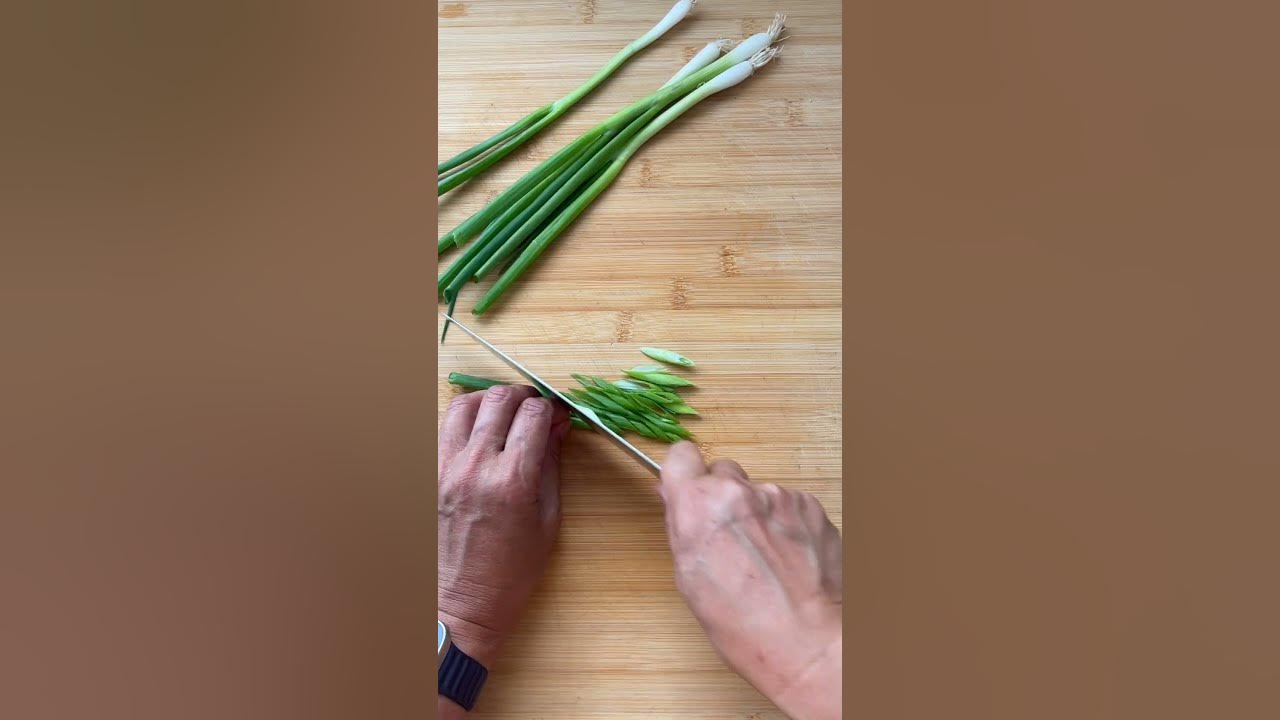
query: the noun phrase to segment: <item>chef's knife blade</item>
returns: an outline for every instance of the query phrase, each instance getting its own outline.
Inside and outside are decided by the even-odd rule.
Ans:
[[[446,313],[441,313],[447,322],[456,326],[487,349],[514,370],[524,377],[538,389],[557,398],[576,411],[593,427],[652,473],[656,477],[660,476],[661,468],[659,464],[604,424],[591,409],[578,404],[552,386],[516,360],[494,346],[469,328]]]

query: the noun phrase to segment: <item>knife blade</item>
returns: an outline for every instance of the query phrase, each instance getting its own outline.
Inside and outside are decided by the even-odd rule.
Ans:
[[[526,367],[481,337],[465,325],[453,318],[447,313],[441,312],[447,323],[453,324],[530,382],[535,388],[560,400],[578,413],[586,422],[647,469],[656,477],[660,477],[661,466],[647,455],[604,424],[592,409],[578,404],[546,382]]]

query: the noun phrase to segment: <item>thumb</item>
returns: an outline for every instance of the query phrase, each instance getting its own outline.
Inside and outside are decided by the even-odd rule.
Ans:
[[[681,441],[671,446],[667,453],[666,457],[661,469],[662,487],[659,491],[688,482],[706,474],[708,470],[696,445],[688,441]]]

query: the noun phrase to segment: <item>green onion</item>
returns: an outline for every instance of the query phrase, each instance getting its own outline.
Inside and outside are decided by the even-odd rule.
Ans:
[[[498,215],[506,210],[510,203],[522,198],[533,187],[560,169],[587,145],[595,141],[602,132],[597,128],[583,135],[540,164],[479,211],[441,238],[438,243],[438,254],[442,254],[451,247],[459,247],[489,225]]]
[[[472,391],[485,390],[496,385],[501,385],[508,384],[502,381],[479,377],[455,372],[451,372],[448,377],[448,382],[465,390]]]
[[[705,46],[688,61],[684,67],[679,71],[661,87],[665,88],[684,79],[718,59],[721,53],[731,45],[730,41],[722,38],[711,42]]]
[[[439,240],[438,253],[471,243],[438,278],[438,293],[449,305],[451,313],[467,283],[498,276],[471,310],[478,316],[488,311],[535,262],[615,180],[639,149],[676,119],[710,95],[742,82],[775,57],[780,49],[773,45],[783,29],[784,17],[779,14],[766,32],[756,33],[722,56],[726,41],[710,42],[658,90],[626,107],[564,147]],[[663,355],[654,359],[683,367],[693,367],[692,361],[681,355],[656,348],[648,349]],[[673,378],[656,365],[645,371]],[[490,156],[486,152],[475,156],[480,162]],[[452,170],[442,182],[458,177]],[[522,131],[512,133],[508,138],[519,138]],[[531,130],[540,120],[527,125]],[[676,378],[667,382],[687,382]]]
[[[663,19],[646,33],[623,48],[602,68],[578,88],[555,102],[537,109],[499,133],[438,165],[438,196],[445,194],[463,183],[481,174],[557,120],[634,56],[654,42],[690,14],[697,0],[678,0]]]
[[[638,372],[634,370],[625,371],[630,377],[664,387],[697,387],[694,383],[683,378],[665,373],[657,372]]]
[[[639,352],[653,359],[661,362],[684,367],[695,367],[695,363],[688,358],[678,353],[660,348],[642,347]]]
[[[693,437],[689,430],[681,425],[679,416],[696,416],[697,412],[689,406],[675,393],[645,382],[627,380],[607,381],[599,377],[575,374],[571,376],[583,387],[568,390],[563,393],[574,403],[569,417],[576,428],[591,428],[582,415],[590,415],[616,433],[630,432],[668,443]],[[483,390],[505,382],[453,372],[447,377],[450,383],[466,390]],[[631,388],[624,390],[623,384]]]
[[[563,233],[616,178],[641,146],[677,118],[699,102],[715,93],[733,86],[751,76],[756,68],[768,63],[777,53],[776,48],[768,48],[752,58],[736,64],[713,77],[687,94],[660,114],[652,113],[657,115],[620,150],[609,161],[587,188],[556,214],[521,253],[517,261],[506,270],[489,289],[472,310],[473,314],[480,315],[487,311],[533,263],[559,235]],[[594,160],[572,177],[566,187],[580,185],[599,163]],[[616,143],[627,137],[628,132],[622,132],[602,150],[598,153],[598,157],[607,155]],[[543,212],[539,216],[548,217],[551,212]],[[701,74],[695,73],[686,83]],[[714,68],[718,61],[707,68]],[[556,203],[557,197],[548,205]]]
[[[587,145],[606,133],[620,133],[628,129],[637,119],[654,108],[664,109],[696,88],[739,62],[750,59],[771,44],[782,30],[783,16],[779,15],[767,31],[751,36],[718,60],[713,57],[726,45],[722,40],[711,43],[657,91],[623,109],[540,164],[479,211],[441,238],[438,244],[438,252],[442,254],[453,246],[459,247],[484,229],[512,204],[522,198],[549,175],[557,174]]]

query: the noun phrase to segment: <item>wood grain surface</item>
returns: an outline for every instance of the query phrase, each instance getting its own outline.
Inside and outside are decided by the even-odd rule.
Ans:
[[[767,27],[775,11],[787,12],[789,39],[782,57],[743,84],[703,103],[648,143],[613,185],[488,315],[479,319],[464,312],[482,293],[473,285],[463,294],[458,311],[476,331],[564,388],[575,371],[617,378],[621,369],[647,361],[637,350],[646,344],[676,349],[699,362],[688,397],[704,416],[689,423],[706,455],[737,459],[753,477],[814,493],[841,528],[841,167],[840,4],[832,0],[703,0],[691,16],[618,72],[562,120],[488,174],[439,200],[441,235],[550,154],[616,110],[658,87],[706,42],[722,36],[736,40]],[[660,505],[651,476],[602,439],[579,431],[569,440],[564,467],[562,535],[548,575],[492,676],[475,716],[483,718],[709,718],[775,720],[784,716],[722,664],[675,590]],[[448,157],[505,127],[521,115],[567,93],[666,13],[670,0],[478,0],[439,3],[439,156]],[[450,370],[517,379],[462,333],[453,333],[439,353],[440,411],[456,391],[444,382]],[[661,461],[662,446],[641,438],[635,441]]]

